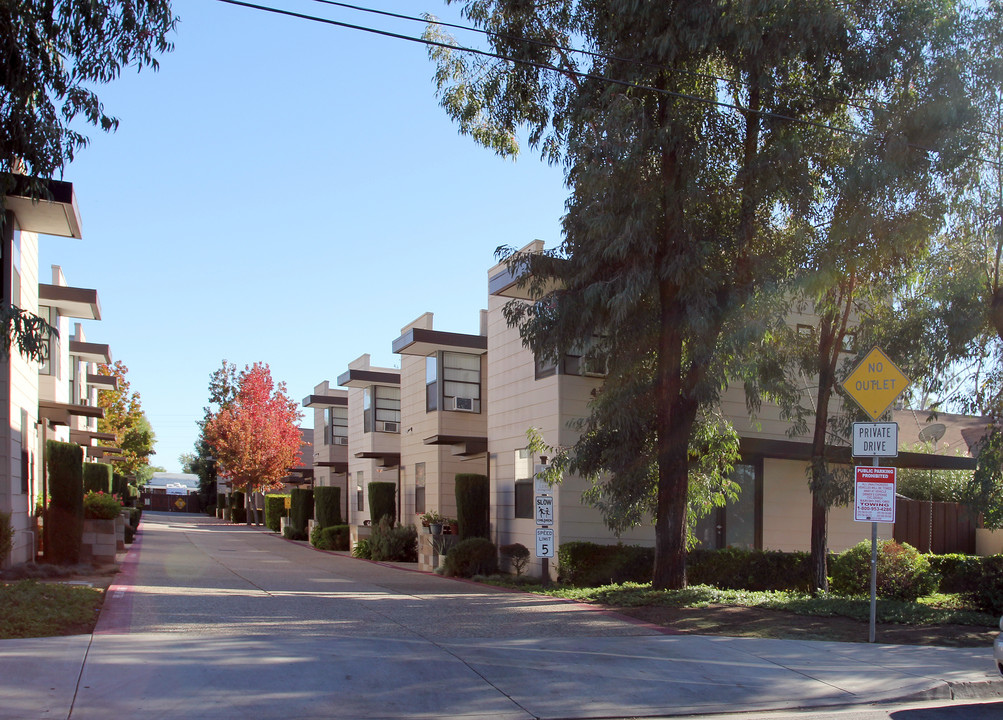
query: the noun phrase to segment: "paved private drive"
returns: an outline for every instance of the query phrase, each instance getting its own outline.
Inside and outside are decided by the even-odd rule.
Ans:
[[[224,718],[261,719],[458,717],[472,719],[589,718],[667,715],[850,704],[905,697],[950,697],[962,687],[970,696],[993,696],[1003,686],[994,676],[990,651],[667,635],[658,629],[592,608],[317,551],[267,532],[195,515],[145,513],[141,534],[107,600],[95,635],[0,642],[0,718]]]

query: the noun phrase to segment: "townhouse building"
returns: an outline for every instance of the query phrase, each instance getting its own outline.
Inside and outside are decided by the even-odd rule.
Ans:
[[[401,412],[400,461],[402,521],[411,523],[417,513],[434,510],[449,518],[456,518],[455,475],[465,473],[487,474],[487,393],[485,381],[487,370],[486,313],[481,312],[480,333],[475,335],[434,330],[432,313],[426,313],[401,329],[401,334],[392,344],[392,351],[401,356]]]
[[[303,455],[301,462],[305,465],[312,465],[314,486],[341,488],[341,518],[348,518],[348,391],[330,387],[329,381],[325,380],[314,387],[313,393],[302,400],[302,406],[313,410],[313,444]]]
[[[371,519],[368,497],[368,484],[374,481],[397,483],[399,500],[401,447],[400,443],[401,409],[400,372],[395,369],[372,366],[370,354],[365,354],[350,363],[348,369],[337,378],[338,386],[347,388],[348,442],[347,465],[348,503],[347,522],[355,528],[368,525]],[[398,518],[402,510],[398,505]]]
[[[51,338],[46,361],[41,364],[24,358],[14,346],[8,356],[0,362],[0,475],[0,511],[9,514],[14,532],[14,545],[7,558],[0,558],[0,565],[22,563],[34,560],[38,544],[35,505],[44,500],[47,490],[44,451],[46,439],[87,440],[87,446],[101,439],[94,424],[102,413],[96,406],[96,387],[87,380],[92,371],[89,343],[78,347],[69,333],[69,318],[100,319],[100,311],[96,291],[68,287],[60,269],[53,268],[52,283],[39,284],[38,253],[40,235],[82,238],[80,216],[72,184],[53,180],[47,182],[49,200],[33,200],[23,188],[15,188],[5,198],[4,222],[0,231],[0,254],[2,258],[2,301],[47,319],[59,332],[59,338]],[[105,347],[100,359],[111,357]]]

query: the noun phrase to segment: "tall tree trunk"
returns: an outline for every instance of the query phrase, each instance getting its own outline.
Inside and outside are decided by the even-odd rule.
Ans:
[[[653,578],[653,587],[657,589],[680,589],[686,587],[686,530],[688,483],[688,442],[696,415],[697,403],[683,395],[683,345],[681,328],[681,314],[677,299],[677,288],[663,280],[660,284],[661,321],[659,332],[659,352],[656,373],[656,422],[658,465],[657,508],[655,530],[656,539]]]
[[[820,318],[819,326],[818,363],[818,393],[811,450],[811,486],[812,502],[810,544],[811,575],[814,590],[824,592],[828,590],[827,567],[827,529],[828,503],[822,491],[828,469],[825,455],[829,405],[835,382],[835,361],[838,356],[837,335],[838,322],[830,315]]]

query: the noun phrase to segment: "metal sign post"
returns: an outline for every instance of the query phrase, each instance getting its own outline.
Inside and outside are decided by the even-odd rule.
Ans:
[[[554,517],[554,500],[551,487],[541,478],[546,469],[546,464],[537,464],[534,468],[534,474],[536,494],[534,500],[536,524],[536,554],[541,560],[541,581],[544,586],[548,586],[550,581],[549,568],[549,559],[555,557],[554,548],[555,532],[553,526],[555,522]]]
[[[852,443],[854,457],[872,457],[872,467],[857,467],[854,500],[855,506],[854,521],[871,522],[871,568],[869,642],[875,642],[876,626],[877,551],[877,522],[895,523],[895,468],[879,468],[879,457],[896,457],[898,453],[898,423],[853,423]],[[878,347],[874,347],[852,371],[841,386],[875,422],[886,411],[911,382]]]

